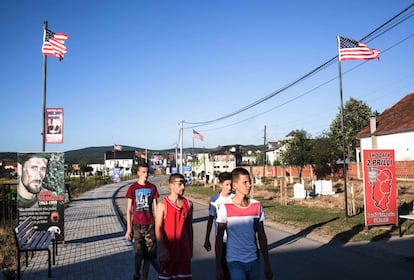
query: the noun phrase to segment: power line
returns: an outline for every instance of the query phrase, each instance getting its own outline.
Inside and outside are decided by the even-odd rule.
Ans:
[[[336,62],[337,58],[337,54],[336,56],[330,59],[321,65],[312,70],[306,74],[297,79],[283,87],[260,99],[236,111],[218,118],[202,122],[183,122],[192,126],[187,128],[186,129],[198,127],[203,126],[223,120],[232,117],[256,106],[281,93],[295,85],[307,79],[331,65]],[[413,3],[402,11],[380,26],[361,39],[361,41],[367,40],[368,42],[382,35],[410,18],[414,13],[412,12],[389,27],[383,31],[383,29],[392,22],[414,6],[414,3]],[[319,86],[277,107],[284,105],[298,98],[303,96],[325,84],[330,82],[336,78],[336,77]],[[363,64],[362,62],[360,65],[351,69],[351,70],[356,68]],[[412,35],[405,39],[406,40],[413,36]],[[256,115],[256,116],[264,114],[263,113]],[[243,121],[249,120],[249,118]],[[395,46],[394,44],[391,48]],[[240,123],[241,121],[236,122]],[[272,110],[268,110],[267,112]],[[346,71],[349,72],[350,70]]]

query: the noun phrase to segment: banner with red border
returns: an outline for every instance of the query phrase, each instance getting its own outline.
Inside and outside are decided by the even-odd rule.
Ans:
[[[395,172],[395,163],[394,150],[363,150],[364,183],[365,223],[366,226],[381,225],[387,225],[394,224],[398,226],[397,190]]]
[[[48,144],[62,144],[63,142],[63,135],[64,113],[64,109],[62,108],[46,108],[45,115],[46,116],[45,121],[45,143]]]

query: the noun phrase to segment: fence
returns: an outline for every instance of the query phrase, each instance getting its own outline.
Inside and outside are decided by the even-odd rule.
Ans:
[[[17,218],[17,192],[16,190],[17,184],[1,184],[0,187],[0,204],[1,222],[4,227],[8,221],[12,221]]]
[[[253,166],[251,167],[246,167],[246,169],[250,169],[251,175],[255,177],[262,177],[264,172],[266,177],[292,177],[296,178],[299,177],[299,169],[295,166],[266,166],[265,168],[262,166]],[[397,180],[414,180],[414,161],[396,161],[395,163]],[[349,163],[347,167],[348,176],[352,179],[363,179],[363,163]],[[314,171],[311,165],[306,165],[302,170],[302,177],[305,179],[311,179],[315,176]],[[342,177],[342,174],[333,174],[336,176]]]

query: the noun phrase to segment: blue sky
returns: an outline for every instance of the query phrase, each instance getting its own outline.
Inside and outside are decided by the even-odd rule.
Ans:
[[[46,151],[65,151],[89,147],[119,144],[151,149],[173,148],[178,142],[180,120],[184,121],[184,148],[193,146],[192,128],[204,135],[204,141],[195,140],[194,146],[212,148],[222,145],[243,144],[263,144],[265,125],[267,142],[283,139],[293,129],[304,129],[314,137],[329,129],[329,125],[338,113],[340,104],[338,73],[338,63],[333,64],[310,78],[239,114],[221,121],[199,126],[192,124],[207,122],[235,112],[280,89],[337,55],[336,35],[359,40],[410,5],[413,1],[362,0],[347,6],[345,2],[327,0],[277,1],[238,0],[180,1],[85,1],[81,0],[59,1],[6,0],[0,2],[0,36],[3,40],[0,49],[2,65],[0,71],[1,123],[0,152],[42,151],[43,59],[41,51],[44,19],[48,21],[50,30],[70,34],[66,44],[68,51],[62,63],[52,56],[47,59],[47,107],[63,107],[65,111],[64,144],[46,144]],[[344,103],[351,97],[364,101],[374,110],[381,112],[414,91],[413,18],[409,18],[366,44],[371,47],[380,49],[382,53],[380,61],[346,61],[342,63]]]

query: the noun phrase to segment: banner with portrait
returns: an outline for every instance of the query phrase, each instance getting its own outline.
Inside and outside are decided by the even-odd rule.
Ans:
[[[58,152],[35,152],[31,153],[18,153],[17,158],[18,162],[17,167],[18,182],[17,183],[17,202],[19,218],[19,222],[24,221],[27,217],[31,216],[33,221],[40,230],[47,230],[55,232],[58,241],[64,241],[64,199],[65,193],[64,160],[64,153]]]
[[[62,144],[63,142],[63,135],[64,113],[64,109],[62,108],[46,108],[45,115],[45,143],[48,144]]]
[[[366,226],[379,225],[389,225],[391,224],[398,225],[397,191],[395,172],[395,165],[394,150],[364,150],[363,153],[364,175],[364,194],[365,224]]]

